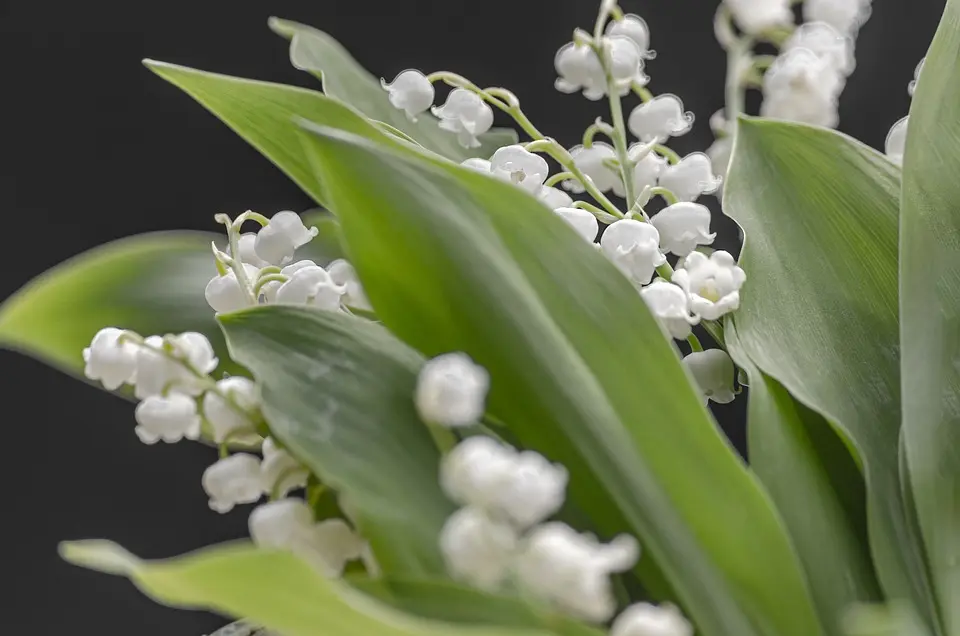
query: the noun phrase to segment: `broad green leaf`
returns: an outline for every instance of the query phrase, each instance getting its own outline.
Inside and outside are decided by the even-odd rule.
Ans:
[[[740,262],[748,277],[734,321],[743,353],[758,369],[781,384],[796,400],[823,416],[851,443],[864,470],[868,493],[868,527],[877,575],[889,598],[910,598],[933,624],[929,582],[916,538],[910,531],[899,481],[897,456],[900,410],[897,302],[897,229],[899,170],[878,153],[839,133],[809,126],[744,118],[740,120],[730,173],[724,192],[724,210],[744,227],[746,239]]]
[[[549,636],[545,630],[456,625],[421,619],[397,611],[351,589],[344,583],[325,578],[289,552],[260,550],[245,542],[216,546],[170,560],[142,561],[113,543],[105,541],[81,541],[61,544],[61,553],[65,559],[75,564],[113,574],[127,576],[147,595],[162,603],[177,607],[211,610],[238,618],[244,618],[289,636]]]
[[[390,329],[428,356],[457,349],[466,352],[491,372],[490,412],[508,425],[521,443],[565,464],[571,472],[569,495],[606,536],[625,531],[637,534],[646,551],[638,572],[646,583],[663,574],[704,634],[712,636],[766,634],[809,636],[821,632],[795,556],[767,498],[719,432],[686,375],[676,353],[629,282],[546,207],[512,185],[448,163],[432,162],[410,152],[394,152],[347,133],[313,128],[304,138],[322,175],[338,175],[330,184],[331,206],[341,221],[344,240],[379,316]],[[369,188],[370,173],[378,174],[378,188]]]
[[[903,430],[909,477],[945,634],[960,636],[960,180],[960,1],[949,0],[926,60],[911,108],[904,165],[900,223],[900,301],[902,364]]]
[[[348,580],[353,587],[387,604],[411,614],[425,618],[460,624],[494,624],[511,627],[551,629],[554,633],[566,636],[601,636],[604,632],[559,614],[546,607],[532,605],[513,597],[489,593],[447,581],[400,579],[390,577],[374,579],[363,577]]]
[[[368,117],[399,131],[428,149],[457,162],[473,157],[488,158],[500,147],[516,143],[518,138],[515,131],[508,129],[495,129],[480,136],[481,148],[467,149],[460,146],[455,135],[440,129],[438,120],[428,113],[421,114],[414,123],[404,112],[392,106],[378,78],[368,72],[330,35],[317,29],[291,21],[271,17],[269,25],[274,32],[290,40],[290,59],[294,67],[314,74],[321,79],[324,94],[349,104]]]
[[[439,452],[427,427],[418,419],[413,402],[416,376],[423,359],[380,326],[352,316],[303,308],[272,306],[220,316],[232,356],[247,367],[262,385],[263,412],[274,434],[325,482],[346,497],[384,572],[417,575],[445,575],[438,540],[441,527],[454,508],[441,491],[438,481]]]
[[[0,305],[0,346],[18,350],[79,378],[83,378],[82,351],[101,328],[111,326],[129,329],[145,335],[197,331],[206,335],[214,345],[221,363],[217,372],[242,373],[241,369],[230,362],[213,311],[205,301],[204,288],[216,272],[210,245],[217,235],[197,232],[171,232],[147,234],[120,240],[93,249],[66,261],[36,278]]]
[[[852,603],[878,601],[882,599],[873,569],[866,538],[865,517],[865,489],[863,479],[847,448],[823,417],[799,403],[775,380],[758,370],[744,354],[733,321],[728,320],[724,333],[727,349],[738,365],[747,371],[749,378],[747,435],[750,464],[777,505],[803,564],[814,600],[827,633],[840,634],[844,614]]]

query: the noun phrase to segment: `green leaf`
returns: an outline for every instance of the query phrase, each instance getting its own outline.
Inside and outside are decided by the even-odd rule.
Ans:
[[[345,254],[343,249],[340,225],[336,218],[328,211],[318,208],[304,211],[301,215],[304,224],[308,227],[317,227],[318,235],[311,241],[297,251],[297,258],[304,258],[312,260],[321,266],[325,266],[335,260],[344,258]]]
[[[848,449],[823,417],[794,400],[776,380],[758,370],[744,353],[733,321],[728,320],[724,331],[725,341],[729,352],[738,365],[747,371],[750,381],[747,430],[750,464],[777,505],[806,571],[809,586],[827,633],[841,634],[843,616],[851,604],[858,602],[874,602],[882,599],[873,569],[866,538],[864,480]]]
[[[197,232],[170,232],[147,234],[120,240],[92,249],[60,264],[33,280],[0,305],[0,346],[18,350],[79,378],[83,379],[82,351],[101,328],[112,326],[133,330],[144,335],[197,331],[206,335],[213,343],[221,363],[216,373],[243,373],[242,369],[231,363],[212,310],[205,301],[204,288],[216,272],[210,245],[217,235]]]
[[[427,427],[418,419],[413,402],[416,376],[423,359],[380,326],[352,316],[303,308],[275,306],[256,308],[219,317],[234,358],[246,366],[262,385],[263,411],[273,433],[326,483],[346,497],[364,536],[369,540],[382,570],[388,573],[445,575],[445,569],[438,543],[441,526],[455,508],[442,493],[438,481],[439,452]]]
[[[841,438],[849,440],[863,466],[868,490],[868,525],[874,564],[887,596],[912,599],[932,624],[934,613],[929,605],[930,589],[919,547],[910,531],[898,476],[898,445],[900,405],[897,304],[897,227],[899,170],[878,153],[839,133],[809,126],[744,118],[740,122],[728,181],[724,191],[724,211],[742,225],[747,236],[740,262],[748,277],[734,321],[743,352],[758,369],[781,384],[796,400],[818,413],[838,429]]]
[[[528,604],[514,597],[488,593],[446,581],[401,579],[390,577],[374,579],[356,577],[349,580],[352,586],[384,603],[419,617],[460,624],[494,624],[510,627],[549,629],[555,633],[565,636],[602,636],[604,632],[554,612],[548,608]]]
[[[420,619],[404,614],[355,591],[343,583],[323,577],[304,562],[288,552],[260,550],[245,542],[215,546],[171,560],[142,561],[109,541],[81,541],[61,544],[61,555],[71,563],[113,574],[127,576],[147,595],[162,603],[176,607],[211,610],[235,617],[247,619],[288,636],[548,636],[548,632],[540,630],[461,626]]]
[[[900,224],[900,301],[904,445],[912,490],[945,634],[960,636],[960,241],[960,60],[960,2],[949,0],[923,67],[911,108],[904,164]]]
[[[518,138],[515,131],[508,129],[494,129],[480,137],[481,148],[467,149],[460,146],[455,135],[440,129],[438,119],[425,112],[412,123],[404,112],[392,106],[378,78],[368,72],[333,38],[325,32],[291,21],[271,17],[268,24],[274,32],[290,40],[290,59],[294,67],[312,73],[321,79],[324,94],[349,104],[368,117],[399,131],[428,149],[457,162],[473,157],[488,158],[500,147],[516,143]]]
[[[703,633],[712,636],[767,634],[808,636],[821,633],[794,554],[766,497],[718,431],[668,341],[627,279],[547,208],[514,186],[448,163],[431,162],[410,152],[394,152],[347,133],[315,129],[304,138],[322,175],[338,175],[330,184],[331,206],[341,221],[345,243],[380,319],[398,335],[427,355],[454,350],[465,351],[491,372],[490,412],[508,425],[521,443],[565,464],[571,473],[569,496],[607,537],[626,530],[637,534],[646,551],[637,571],[647,585],[664,575]],[[378,188],[369,187],[368,174],[378,175]]]

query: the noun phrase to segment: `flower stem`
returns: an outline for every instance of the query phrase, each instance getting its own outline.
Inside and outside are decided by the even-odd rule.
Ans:
[[[257,299],[254,295],[250,282],[247,277],[243,264],[240,258],[239,247],[239,225],[231,221],[230,217],[225,214],[217,214],[214,219],[225,226],[227,231],[230,250],[231,261],[230,265],[236,276],[239,284],[244,291],[250,305],[257,305]],[[247,212],[237,218],[239,220],[248,214],[256,214],[251,212]]]
[[[661,144],[657,144],[654,149],[658,153],[667,159],[668,162],[673,165],[680,163],[681,159],[680,155],[665,145]]]
[[[696,335],[692,334],[686,338],[691,348],[692,352],[701,352],[704,350],[702,345]]]
[[[658,195],[662,196],[667,201],[668,205],[678,204],[679,200],[675,194],[669,189],[659,186],[655,186],[650,189],[650,196]]]
[[[552,187],[561,182],[565,180],[571,179],[575,179],[576,177],[574,174],[568,171],[564,171],[551,176],[545,181],[544,185],[547,187]]]

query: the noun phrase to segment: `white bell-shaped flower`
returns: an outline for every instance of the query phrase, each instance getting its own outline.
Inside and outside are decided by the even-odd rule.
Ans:
[[[362,558],[368,547],[366,543],[343,519],[334,518],[321,521],[314,527],[312,541],[313,554],[317,556],[313,560],[328,577],[338,577],[342,575],[347,563]]]
[[[898,165],[902,164],[907,136],[909,115],[896,122],[889,131],[885,141],[885,153],[892,161]]]
[[[440,127],[444,130],[458,135],[459,144],[466,148],[475,148],[481,145],[477,137],[491,129],[494,119],[492,108],[476,94],[466,89],[456,88],[450,92],[443,106],[439,107],[433,107],[432,113],[440,119]]]
[[[109,327],[97,332],[93,338],[89,347],[85,348],[82,353],[85,364],[84,373],[88,379],[101,382],[106,390],[115,390],[125,383],[129,383],[133,381],[137,367],[138,345],[128,341],[121,342],[121,337],[125,331],[117,328]]]
[[[511,480],[517,455],[514,449],[486,436],[472,436],[463,440],[444,456],[440,466],[440,485],[449,498],[458,504],[480,508],[490,511],[498,509],[502,493]]]
[[[565,500],[568,478],[568,472],[562,465],[549,462],[545,457],[533,451],[522,451],[513,458],[508,480],[497,501],[497,511],[519,528],[524,529],[539,523],[560,510]]]
[[[492,166],[489,160],[478,158],[469,158],[461,163],[462,166],[483,174],[490,174],[492,171]]]
[[[420,371],[415,392],[415,404],[420,417],[428,423],[451,427],[468,426],[477,423],[484,413],[486,397],[490,382],[489,374],[484,368],[476,364],[464,353],[456,352],[441,355],[429,360]]]
[[[564,191],[552,186],[543,186],[538,193],[538,198],[553,211],[559,208],[571,207],[573,203],[573,199]]]
[[[640,602],[630,605],[625,609],[614,619],[610,631],[610,636],[693,636],[694,630],[692,625],[674,605],[664,604],[659,606],[644,602]]]
[[[338,259],[328,264],[326,269],[333,283],[346,289],[340,301],[349,307],[369,311],[373,309],[365,293],[364,289],[353,265],[344,259]]]
[[[261,475],[263,492],[270,494],[275,494],[280,497],[284,497],[292,490],[305,487],[309,474],[308,470],[286,451],[278,447],[272,437],[268,437],[263,441],[262,448],[263,459],[261,463]]]
[[[733,137],[723,137],[715,140],[707,150],[706,153],[711,162],[711,167],[713,174],[717,176],[721,181],[714,194],[721,199],[724,185],[723,181],[726,177],[732,155],[733,145]]]
[[[555,68],[559,77],[555,83],[555,88],[562,93],[570,94],[581,91],[586,98],[593,101],[600,100],[606,93],[606,77],[600,60],[590,46],[576,44],[571,42],[562,47],[558,52],[555,58]]]
[[[280,274],[288,279],[293,277],[295,273],[308,267],[317,267],[317,264],[311,260],[300,260],[285,266],[281,269]],[[274,280],[268,282],[261,287],[260,294],[265,302],[272,303],[276,301],[276,295],[283,282]]]
[[[254,382],[242,376],[233,376],[216,382],[218,391],[231,399],[230,403],[213,391],[206,392],[203,401],[203,414],[211,426],[214,440],[218,444],[223,442],[228,436],[233,436],[241,432],[253,432],[255,424],[251,418],[260,404],[259,392]]]
[[[711,214],[708,208],[700,204],[689,202],[681,202],[666,207],[659,212],[651,219],[651,224],[659,231],[661,250],[683,257],[694,251],[698,245],[708,245],[713,243],[717,234],[709,232]]]
[[[628,151],[632,159],[636,162],[633,171],[634,191],[638,194],[648,187],[653,187],[657,185],[660,177],[667,165],[666,160],[655,152],[647,152],[638,159],[634,156],[641,153],[647,146],[643,144],[634,144]],[[625,196],[621,183],[619,188],[614,188],[614,193],[620,196]]]
[[[805,48],[825,59],[844,76],[849,76],[855,69],[854,41],[852,37],[838,30],[826,22],[808,22],[800,25],[786,41],[781,50],[786,51],[798,48]]]
[[[620,94],[626,94],[634,82],[644,85],[650,80],[642,73],[643,65],[643,59],[642,52],[634,40],[626,36],[609,36],[602,39],[610,65],[610,73]]]
[[[343,286],[335,283],[328,272],[322,267],[314,265],[297,269],[286,282],[282,283],[275,293],[274,302],[279,304],[306,305],[329,311],[336,311],[340,309],[341,299],[347,289]]]
[[[185,393],[189,395],[198,395],[203,392],[203,385],[196,374],[205,375],[210,373],[217,367],[218,361],[209,340],[203,335],[193,331],[165,338],[158,336],[151,336],[144,340],[146,346],[139,348],[136,359],[135,396],[140,399],[163,394],[169,390]]]
[[[257,235],[255,242],[255,250],[258,256],[265,261],[275,265],[282,265],[288,263],[292,260],[296,249],[311,241],[318,234],[318,230],[315,226],[308,229],[303,223],[299,215],[291,211],[283,211],[274,215],[266,226],[261,229]]]
[[[871,8],[869,0],[805,0],[803,4],[803,17],[806,22],[824,22],[829,24],[840,32],[854,34],[869,17]]]
[[[620,20],[615,20],[608,23],[606,30],[607,35],[612,36],[624,36],[632,40],[637,46],[643,57],[651,57],[652,55],[649,49],[650,41],[650,33],[647,23],[640,16],[633,14],[627,14]]]
[[[701,195],[715,192],[722,182],[713,172],[712,162],[706,154],[701,152],[696,152],[684,156],[679,163],[666,166],[661,173],[659,179],[659,185],[673,192],[680,201],[688,202],[696,200]]]
[[[612,573],[627,571],[634,566],[639,556],[639,548],[633,538],[625,535],[618,536],[609,544],[601,544],[591,535],[577,533],[567,525],[559,522],[550,522],[534,529],[527,538],[517,560],[516,571],[517,579],[522,588],[532,596],[578,618],[598,623],[608,620],[617,608],[609,578]]]
[[[168,339],[174,354],[177,358],[184,361],[194,370],[200,374],[206,375],[214,371],[218,364],[212,345],[206,336],[198,332],[183,332]]]
[[[209,505],[211,509],[222,514],[231,511],[235,505],[257,502],[263,493],[261,485],[260,470],[260,461],[256,456],[245,453],[236,453],[218,461],[206,469],[202,477],[202,485],[209,498]]]
[[[555,213],[562,218],[581,236],[590,243],[594,242],[599,232],[599,224],[595,216],[591,213],[583,209],[570,207],[562,207],[554,210]]]
[[[214,276],[207,285],[204,292],[206,301],[216,313],[225,313],[239,310],[251,305],[247,293],[238,280],[234,270],[230,269],[226,274]],[[253,285],[259,273],[257,267],[244,263],[243,267],[249,283]]]
[[[752,35],[757,35],[767,31],[792,25],[793,19],[790,0],[724,0],[724,4],[728,7],[738,26],[746,33]]]
[[[381,86],[387,91],[390,103],[396,108],[404,111],[411,121],[416,121],[418,116],[429,109],[433,104],[435,96],[435,90],[433,85],[422,72],[414,69],[409,69],[398,74],[392,83],[388,83],[381,77]]]
[[[649,309],[669,334],[675,339],[682,340],[690,336],[692,332],[692,326],[699,322],[699,318],[691,314],[688,304],[688,295],[683,289],[676,285],[661,279],[657,279],[640,290],[640,294]]]
[[[629,115],[627,124],[630,131],[644,143],[656,141],[664,142],[671,136],[675,137],[683,135],[690,131],[693,125],[694,117],[692,112],[684,111],[683,103],[677,95],[663,94],[634,108]]]
[[[924,66],[925,58],[923,58],[918,64],[915,69],[913,81],[909,82],[908,87],[908,93],[911,97],[914,95],[916,88],[923,66]]]
[[[761,107],[761,115],[769,117],[829,127],[835,126],[838,120],[837,98],[843,87],[843,77],[830,61],[805,48],[794,48],[780,55],[764,75],[763,84],[764,100]]]
[[[135,418],[138,424],[135,431],[139,439],[146,444],[153,444],[160,440],[169,443],[177,442],[184,438],[195,440],[199,438],[201,429],[201,422],[195,399],[180,393],[173,393],[165,397],[156,395],[148,397],[139,404],[135,411]]]
[[[733,401],[736,396],[734,390],[735,368],[730,356],[721,349],[711,349],[705,351],[693,352],[684,357],[683,363],[690,371],[705,398],[720,404],[725,404]]]
[[[520,143],[500,148],[494,153],[490,160],[492,173],[534,194],[538,193],[549,174],[549,167],[545,159],[537,154],[529,152]]]
[[[259,256],[256,252],[255,248],[257,233],[243,233],[238,240],[238,252],[240,256],[240,260],[246,265],[250,265],[257,269],[269,266],[270,264]]]
[[[570,153],[575,165],[589,178],[600,191],[605,192],[622,185],[618,172],[604,163],[608,161],[616,160],[617,156],[613,147],[603,142],[594,142],[589,148],[579,145],[571,148]],[[585,191],[583,186],[576,180],[563,181],[563,186],[569,191],[579,194]]]
[[[600,246],[605,255],[636,285],[644,285],[649,283],[656,268],[665,263],[666,259],[659,249],[660,238],[658,230],[651,224],[631,219],[621,219],[608,226],[601,237]]]
[[[480,589],[494,591],[500,586],[509,570],[518,545],[517,531],[508,524],[495,520],[480,508],[466,507],[460,509],[448,518],[441,531],[440,538],[440,548],[450,573],[455,578],[466,582]]]
[[[687,256],[681,268],[675,271],[672,280],[687,292],[691,312],[707,320],[716,320],[722,316],[739,308],[739,291],[746,279],[745,273],[736,263],[732,255],[725,251],[716,251],[708,257],[699,252],[693,252]]]

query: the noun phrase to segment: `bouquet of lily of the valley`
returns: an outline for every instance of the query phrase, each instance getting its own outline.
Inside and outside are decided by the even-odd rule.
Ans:
[[[211,446],[211,464],[199,480],[216,513],[246,507],[251,538],[165,561],[142,561],[107,541],[65,542],[61,554],[71,562],[127,577],[160,603],[213,610],[239,621],[222,633],[252,633],[261,627],[286,636],[685,636],[960,635],[960,0],[949,0],[939,31],[913,83],[911,114],[891,127],[885,155],[837,132],[837,99],[854,65],[854,38],[871,11],[867,0],[723,0],[715,19],[717,37],[728,56],[725,108],[708,119],[717,140],[706,152],[679,156],[668,144],[695,124],[678,95],[655,94],[655,62],[646,21],[605,0],[592,27],[575,30],[556,55],[557,90],[599,102],[602,113],[571,149],[539,130],[510,89],[479,86],[454,72],[403,70],[391,82],[368,75],[327,33],[276,19],[270,28],[291,41],[291,62],[321,79],[323,93],[148,61],[147,66],[214,113],[318,202],[315,211],[217,214],[226,236],[172,231],[130,238],[82,254],[33,281],[0,308],[0,340],[136,402],[134,433],[146,444],[195,440]],[[730,447],[707,407],[748,398],[749,465]],[[744,231],[739,255],[713,249],[711,195]],[[762,92],[761,119],[742,113],[748,90]],[[492,128],[496,115],[520,130]]]

